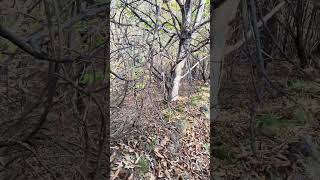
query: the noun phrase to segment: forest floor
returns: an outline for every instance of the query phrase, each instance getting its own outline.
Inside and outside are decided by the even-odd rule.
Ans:
[[[249,112],[244,110],[234,111],[226,110],[222,112],[222,120],[214,124],[215,134],[215,143],[213,146],[215,154],[211,156],[214,160],[213,176],[217,179],[287,179],[295,180],[300,179],[308,179],[315,180],[319,179],[320,159],[318,158],[320,154],[320,106],[319,102],[320,88],[319,83],[303,81],[296,81],[290,85],[289,90],[291,97],[299,103],[298,105],[284,97],[271,98],[265,101],[261,107],[257,109],[256,116],[256,157],[253,156],[250,138],[250,127],[249,123],[250,119]]]
[[[310,81],[294,78],[285,81],[287,85],[285,88],[291,100],[284,96],[270,96],[256,109],[256,156],[253,156],[251,147],[250,134],[249,111],[240,105],[236,108],[226,109],[221,112],[222,119],[213,124],[215,131],[215,142],[212,147],[214,151],[212,158],[214,163],[212,172],[215,179],[287,179],[295,180],[304,179],[317,180],[320,176],[319,170],[320,166],[320,120],[320,88],[319,79]],[[160,103],[158,106],[164,118],[160,118],[156,113],[150,113],[154,116],[145,117],[148,121],[142,121],[132,129],[131,133],[116,141],[112,146],[112,179],[209,179],[209,164],[210,160],[209,151],[209,113],[203,109],[209,106],[209,86],[202,84],[197,84],[195,93],[183,95],[177,104],[165,105]],[[238,101],[244,101],[241,97]]]
[[[298,72],[284,72],[284,64],[275,64],[269,68],[273,70],[269,72],[270,78],[275,85],[286,91],[286,96],[281,96],[276,93],[268,93],[261,104],[256,108],[255,115],[256,126],[255,127],[255,138],[256,156],[253,155],[251,147],[252,143],[250,129],[250,112],[245,104],[249,97],[255,95],[245,90],[251,85],[246,84],[248,77],[245,77],[244,68],[238,66],[239,71],[234,82],[239,81],[234,84],[242,84],[243,88],[233,87],[233,90],[239,90],[232,93],[226,91],[224,98],[229,97],[233,97],[225,100],[225,106],[229,107],[222,111],[220,120],[214,123],[214,137],[215,143],[213,144],[214,152],[213,156],[214,168],[212,172],[215,179],[270,179],[307,180],[305,179],[315,180],[319,179],[320,175],[320,99],[320,77],[315,72],[311,81],[297,76]]]
[[[188,95],[183,96],[179,99],[179,103],[173,105],[159,104],[163,118],[162,120],[156,113],[152,118],[148,117],[146,121],[142,124],[137,125],[131,133],[117,142],[111,148],[112,154],[111,158],[112,168],[112,179],[144,179],[148,180],[157,179],[209,179],[209,164],[210,160],[209,155],[209,113],[202,109],[209,106],[209,87],[206,85],[197,86],[197,92],[190,96]]]

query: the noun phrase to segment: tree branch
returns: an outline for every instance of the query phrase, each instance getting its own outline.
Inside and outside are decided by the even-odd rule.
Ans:
[[[64,59],[58,60],[48,56],[46,53],[35,50],[27,43],[21,38],[19,37],[15,34],[1,25],[0,26],[0,36],[8,40],[26,52],[36,58],[40,60],[44,60],[52,62],[61,63],[73,62],[73,60],[69,59]]]
[[[272,10],[261,20],[257,23],[258,28],[259,28],[263,25],[263,21],[265,23],[275,15],[285,4],[284,0],[283,2],[280,3]],[[229,46],[225,48],[224,54],[227,55],[234,51],[238,49],[246,42],[245,38],[243,38],[237,42],[233,45]],[[246,32],[248,37],[252,37],[252,32],[250,31],[248,32]]]

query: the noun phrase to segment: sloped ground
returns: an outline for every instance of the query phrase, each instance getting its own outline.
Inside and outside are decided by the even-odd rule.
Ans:
[[[250,95],[239,95],[236,90],[241,90],[241,87],[233,87],[233,92],[225,96],[232,97],[234,100],[228,100],[225,106],[234,107],[223,110],[221,117],[221,121],[215,122],[214,126],[215,132],[214,154],[212,157],[214,162],[213,176],[217,179],[288,179],[294,180],[303,179],[318,180],[319,176],[320,163],[319,159],[320,151],[320,81],[316,77],[312,80],[303,80],[289,74],[285,73],[276,74],[275,72],[271,72],[273,80],[287,90],[289,95],[292,99],[275,95],[268,95],[262,105],[257,109],[256,116],[256,157],[254,157],[250,146],[249,112],[245,105],[244,105]],[[239,78],[240,84],[243,85],[243,79]],[[244,72],[239,72],[243,75]]]
[[[159,114],[157,114],[155,110],[149,109],[152,113],[139,120],[140,121],[130,134],[118,141],[111,147],[112,153],[111,162],[113,166],[112,171],[112,179],[175,179],[209,179],[209,115],[205,108],[209,106],[209,88],[205,86],[199,86],[196,93],[191,96],[185,96],[181,98],[178,104],[168,106],[163,104],[158,104],[161,110],[161,114],[165,118],[161,119]]]
[[[113,166],[112,175],[113,179],[209,179],[209,160],[213,158],[213,166],[212,175],[217,179],[289,179],[293,180],[304,179],[319,180],[320,158],[320,91],[319,80],[308,81],[295,78],[289,79],[284,84],[280,78],[276,81],[285,85],[292,100],[276,95],[269,96],[257,110],[256,115],[256,157],[253,156],[250,146],[249,111],[243,105],[246,100],[247,96],[228,102],[233,107],[222,110],[221,121],[214,122],[215,135],[213,147],[215,152],[210,158],[209,154],[209,114],[206,110],[209,104],[209,88],[204,85],[199,85],[196,92],[191,95],[185,94],[178,103],[170,106],[160,104],[156,105],[161,109],[163,120],[153,111],[148,116],[141,119],[141,123],[132,129],[132,133],[124,137],[112,147],[112,162]]]
[[[240,114],[236,113],[232,114],[225,112],[224,121],[216,124],[217,138],[214,148],[216,153],[213,156],[215,164],[215,168],[213,171],[214,176],[218,179],[293,179],[300,176],[304,179],[317,179],[317,173],[316,169],[319,168],[319,162],[317,158],[319,151],[319,119],[304,119],[310,122],[293,122],[293,119],[284,119],[286,111],[285,107],[273,112],[278,112],[279,116],[267,114],[263,115],[264,111],[260,111],[259,114],[256,140],[257,154],[257,158],[253,157],[250,147],[249,137],[250,137],[248,125],[248,117],[244,114]],[[303,117],[302,113],[295,118]],[[295,112],[289,112],[290,116]]]

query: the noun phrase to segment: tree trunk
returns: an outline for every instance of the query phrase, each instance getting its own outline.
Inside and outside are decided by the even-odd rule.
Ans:
[[[174,77],[173,81],[172,85],[173,83],[172,91],[171,89],[170,101],[176,101],[178,99],[179,95],[179,91],[182,77],[183,71],[184,66],[186,62],[186,59],[183,59],[182,61],[177,64],[175,68],[173,77]]]
[[[210,116],[211,121],[216,120],[219,114],[219,104],[218,100],[220,88],[220,82],[221,70],[223,63],[224,53],[224,49],[227,37],[227,32],[228,34],[229,27],[228,23],[235,17],[236,13],[240,0],[228,0],[214,10],[212,8],[210,30],[211,28],[210,37],[210,79],[210,97],[212,97],[210,100],[210,110],[211,118]]]
[[[177,57],[177,62],[178,62],[175,67],[174,70],[172,78],[173,79],[172,83],[172,87],[170,95],[170,101],[174,101],[178,100],[179,96],[179,91],[181,83],[181,81],[183,73],[183,69],[186,63],[188,56],[188,50],[190,46],[190,44],[194,34],[189,34],[191,35],[187,34],[190,33],[191,27],[191,20],[192,4],[192,0],[188,0],[184,6],[185,7],[181,14],[186,14],[186,15],[182,17],[183,27],[181,31],[181,35],[184,37],[181,37],[180,42],[179,49]],[[205,2],[204,0],[200,0],[199,3],[199,7],[196,15],[196,19],[194,23],[193,27],[196,27],[201,21],[203,15]]]
[[[299,59],[301,68],[305,68],[307,66],[308,62],[308,60],[305,48],[304,47],[304,37],[303,28],[304,22],[303,24],[304,8],[305,4],[304,3],[302,0],[298,0],[297,6],[296,9],[296,31],[297,35],[295,40],[297,51],[297,55]]]

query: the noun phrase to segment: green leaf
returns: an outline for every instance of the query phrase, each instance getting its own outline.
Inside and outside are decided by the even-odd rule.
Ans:
[[[146,174],[149,170],[149,163],[147,159],[143,157],[141,157],[138,162],[139,168],[141,174]]]

